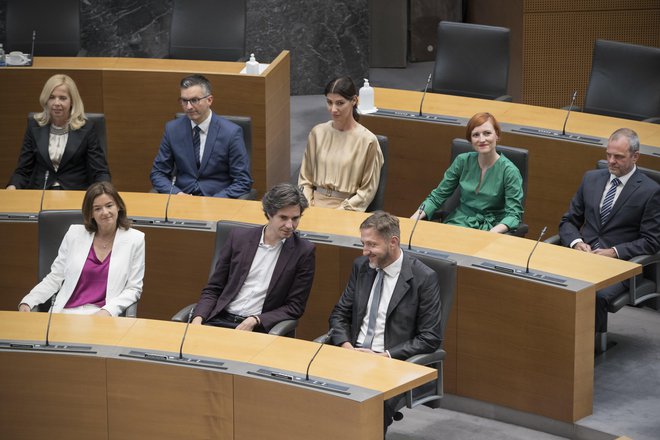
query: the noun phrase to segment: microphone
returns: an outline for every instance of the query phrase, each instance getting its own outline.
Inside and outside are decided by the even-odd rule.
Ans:
[[[183,360],[183,356],[182,352],[187,333],[189,325],[190,325],[195,308],[196,307],[192,307],[189,313],[186,326],[184,332],[181,342],[180,346],[179,355],[179,360]]]
[[[32,64],[34,63],[33,58],[34,60],[34,49],[36,37],[36,30],[33,30],[32,36],[32,40],[30,58],[30,64]]]
[[[324,345],[328,342],[331,337],[333,332],[333,328],[331,328],[317,350],[312,358],[309,363],[306,370],[306,376],[305,380],[309,382],[309,373],[310,367],[316,357]]]
[[[545,226],[542,230],[528,258],[525,273],[529,273],[529,266],[531,258],[536,248],[542,237],[543,237],[547,230],[547,226]]]
[[[418,215],[413,227],[413,228],[409,237],[408,250],[412,250],[411,241],[412,243],[412,238],[416,228],[417,224],[420,220],[421,214],[424,210],[424,203],[422,203],[418,209]]]
[[[43,185],[39,211],[40,213],[43,209],[43,203],[48,180],[49,176],[49,170],[46,170],[45,172],[44,181],[44,185]]]
[[[428,77],[427,81],[423,94],[420,104],[420,107],[418,116],[421,117],[423,116],[422,109],[425,97],[432,78],[432,73],[430,73]]]
[[[50,306],[48,319],[46,332],[45,341],[45,346],[48,347],[50,346],[49,341],[49,333],[51,324],[51,320],[54,306],[57,295],[57,293],[55,293],[51,298],[51,306]]]
[[[169,205],[173,190],[176,180],[176,175],[172,177],[172,179],[171,184],[167,201],[165,211],[164,223],[168,223],[168,213]]]
[[[562,136],[566,136],[566,125],[572,109],[575,103],[577,95],[577,90],[575,90],[573,94],[565,120],[563,126],[562,132]]]

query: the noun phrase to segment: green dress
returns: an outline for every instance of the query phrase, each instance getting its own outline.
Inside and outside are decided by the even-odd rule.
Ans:
[[[460,185],[460,205],[446,218],[445,223],[484,230],[489,230],[498,224],[504,224],[510,229],[515,229],[521,221],[523,210],[522,204],[523,194],[522,177],[517,167],[503,155],[486,171],[481,187],[477,190],[481,177],[481,169],[478,163],[478,153],[474,152],[459,154],[446,171],[443,179],[438,186],[424,201],[424,210],[426,217],[430,219],[435,211],[452,195],[456,187]]]

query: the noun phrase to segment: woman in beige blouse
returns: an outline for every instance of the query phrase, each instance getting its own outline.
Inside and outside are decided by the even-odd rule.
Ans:
[[[311,206],[360,211],[365,211],[375,195],[379,183],[381,167],[383,163],[383,155],[375,135],[358,123],[359,116],[357,111],[358,99],[355,85],[349,77],[341,77],[332,80],[325,88],[326,104],[332,120],[315,126],[310,132],[300,171],[299,182]]]

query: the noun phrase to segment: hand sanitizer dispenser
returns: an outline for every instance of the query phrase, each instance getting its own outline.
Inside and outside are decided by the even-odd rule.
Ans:
[[[368,79],[364,79],[364,85],[359,91],[359,101],[358,110],[363,114],[376,112],[377,110],[375,106],[374,95],[374,89],[370,85]]]
[[[255,58],[254,53],[251,53],[249,61],[246,62],[246,73],[249,74],[255,75],[259,75],[259,63],[257,62]]]

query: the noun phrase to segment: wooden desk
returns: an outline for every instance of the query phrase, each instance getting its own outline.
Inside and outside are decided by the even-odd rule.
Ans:
[[[0,175],[7,182],[16,165],[25,130],[27,113],[31,111],[40,111],[39,96],[45,81],[55,73],[66,73],[76,81],[87,111],[105,113],[107,126],[108,156],[113,183],[123,191],[148,191],[151,187],[149,174],[161,141],[165,125],[181,108],[177,101],[179,94],[179,82],[184,76],[194,73],[204,74],[212,83],[214,99],[212,110],[219,114],[250,116],[252,120],[252,173],[255,188],[262,194],[267,187],[290,179],[290,59],[288,51],[283,51],[260,76],[238,74],[245,63],[162,59],[37,57],[33,67],[0,69],[0,92],[6,99],[0,105]]]
[[[0,419],[0,438],[60,438],[139,439],[143,438],[298,439],[319,438],[382,439],[383,400],[437,377],[435,370],[403,362],[327,346],[313,364],[312,377],[349,386],[347,396],[257,377],[248,373],[262,367],[302,375],[319,344],[304,341],[210,327],[190,326],[184,356],[215,358],[225,362],[226,370],[214,370],[130,359],[118,356],[136,348],[156,353],[177,351],[185,325],[178,323],[137,319],[55,315],[52,324],[52,341],[90,344],[98,353],[87,355],[0,350],[0,388],[2,392]],[[38,313],[0,312],[0,339],[27,342],[42,340],[48,314]]]
[[[424,113],[444,115],[461,118],[461,125],[449,125],[432,122],[366,115],[360,121],[374,133],[388,136],[389,160],[385,202],[385,210],[400,216],[410,216],[423,200],[440,182],[450,161],[452,138],[464,138],[467,120],[477,112],[488,111],[498,119],[504,132],[500,140],[502,145],[529,149],[528,187],[524,220],[530,227],[530,237],[536,237],[545,225],[550,235],[557,233],[559,221],[568,208],[570,200],[577,190],[585,172],[595,168],[597,161],[605,158],[604,146],[584,144],[556,138],[546,138],[510,131],[519,126],[533,127],[560,131],[567,113],[562,110],[527,105],[428,93],[424,102]],[[573,112],[566,127],[566,132],[602,138],[605,142],[612,132],[621,127],[631,127],[639,134],[643,149],[638,165],[660,170],[660,125]],[[418,112],[422,92],[375,88],[376,106],[381,109],[391,109]]]
[[[450,393],[474,398],[565,421],[575,421],[591,413],[593,366],[594,290],[641,273],[640,265],[578,252],[565,248],[540,243],[530,265],[532,270],[539,270],[567,279],[566,286],[549,285],[477,268],[472,265],[486,260],[523,268],[533,244],[531,240],[429,222],[419,222],[413,242],[415,246],[442,251],[458,262],[457,291],[445,336],[445,348],[448,354],[444,367],[445,390]],[[146,234],[146,266],[144,290],[138,309],[139,317],[168,319],[183,306],[196,301],[208,275],[214,241],[212,232],[166,228],[141,228]],[[352,245],[359,242],[359,225],[368,214],[312,208],[305,211],[299,230],[326,234],[331,243],[317,243],[316,272],[312,294],[298,328],[298,338],[311,339],[327,331],[327,318],[347,282],[353,260],[361,251]],[[36,279],[36,224],[24,222],[0,222],[0,235],[7,238],[6,251],[0,255],[0,279],[3,295],[0,299],[0,309],[15,310],[18,302],[33,286]],[[192,198],[172,198],[169,218],[214,221],[222,219],[262,224],[264,220],[260,204],[255,202],[196,197]],[[130,216],[159,217],[167,197],[159,194],[122,193]],[[0,212],[34,212],[39,205],[40,191],[0,191]],[[46,193],[44,209],[73,209],[80,207],[82,192],[54,192]],[[414,224],[410,219],[401,219],[402,237],[408,237]]]

